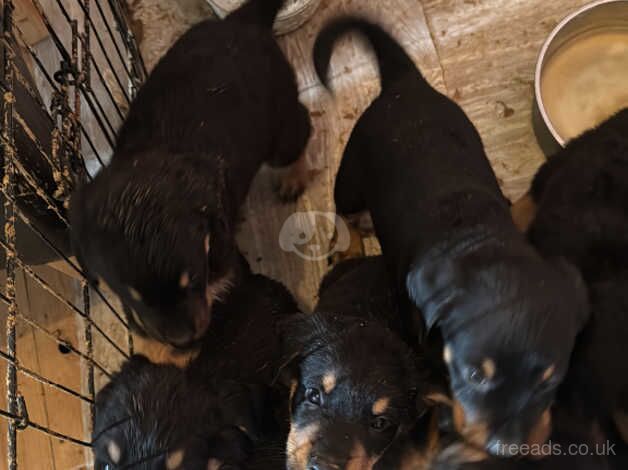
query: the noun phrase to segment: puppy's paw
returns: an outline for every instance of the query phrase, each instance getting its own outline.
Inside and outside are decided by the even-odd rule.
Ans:
[[[511,206],[511,214],[515,224],[520,231],[526,232],[534,219],[537,209],[536,205],[531,194],[528,193]]]
[[[365,249],[362,238],[363,235],[361,231],[352,224],[348,223],[350,238],[350,244],[347,250],[343,251],[338,251],[329,257],[329,264],[333,266],[347,259],[358,258],[366,256]],[[335,246],[337,242],[338,232],[336,231],[331,241],[331,246]]]
[[[301,158],[288,167],[279,169],[274,182],[275,191],[281,201],[285,203],[294,202],[302,195],[309,184],[317,173],[310,168],[306,157],[302,156]]]

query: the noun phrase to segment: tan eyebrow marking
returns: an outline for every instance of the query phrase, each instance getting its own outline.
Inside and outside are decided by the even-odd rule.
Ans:
[[[120,462],[121,456],[121,450],[120,448],[115,441],[112,440],[111,439],[107,445],[107,450],[109,457],[114,464],[118,464]]]
[[[336,374],[333,372],[327,372],[329,373],[325,374],[322,380],[323,389],[326,394],[328,394],[332,392],[336,385],[337,377],[336,379]]]
[[[130,295],[132,299],[138,302],[142,301],[142,297],[140,293],[135,289],[133,287],[129,287],[128,290]]]
[[[548,380],[554,375],[555,371],[555,365],[550,365],[543,373],[542,378],[542,382],[546,382]]]
[[[207,470],[220,470],[222,464],[223,463],[216,459],[213,459],[213,458],[209,460],[207,464]]]
[[[188,272],[186,271],[184,271],[181,275],[179,282],[179,286],[183,289],[187,288],[190,282],[190,277]]]
[[[390,399],[386,397],[379,399],[375,401],[372,407],[372,413],[376,416],[384,414],[387,410],[388,408],[390,403]]]
[[[496,367],[495,362],[491,359],[489,358],[485,358],[482,363],[482,370],[484,374],[485,378],[489,379],[489,380],[493,378],[496,372]]]
[[[180,449],[168,455],[166,462],[166,468],[169,470],[174,470],[180,467],[183,462],[184,458],[184,450]]]
[[[452,353],[451,349],[449,345],[445,345],[443,352],[443,358],[446,364],[450,364],[452,360]]]

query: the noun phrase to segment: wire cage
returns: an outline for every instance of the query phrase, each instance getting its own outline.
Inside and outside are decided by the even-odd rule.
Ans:
[[[134,349],[120,302],[113,296],[90,287],[72,255],[68,239],[67,200],[74,186],[90,179],[110,159],[117,131],[146,72],[122,1],[116,0],[5,0],[1,1],[2,43],[2,64],[0,85],[2,89],[1,128],[2,157],[0,255],[1,262],[0,319],[6,326],[0,337],[0,371],[7,379],[0,382],[0,434],[5,438],[0,445],[0,469],[66,469],[91,468],[90,439],[95,391]]]

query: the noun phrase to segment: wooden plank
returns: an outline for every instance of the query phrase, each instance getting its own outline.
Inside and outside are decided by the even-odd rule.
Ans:
[[[560,0],[549,2],[541,0],[423,0],[427,21],[440,58],[449,95],[463,107],[482,135],[489,157],[506,195],[515,201],[527,191],[531,177],[545,158],[536,142],[531,123],[534,75],[538,52],[550,32],[561,19],[590,0]]]
[[[22,32],[25,40],[28,45],[34,45],[48,36],[47,30],[40,18],[38,13],[31,0],[12,0],[15,7],[14,15],[14,19],[17,25]]]

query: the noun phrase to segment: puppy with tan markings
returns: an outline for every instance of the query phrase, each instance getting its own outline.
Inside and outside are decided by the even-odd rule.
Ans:
[[[626,133],[628,126],[628,109],[620,112],[598,127],[571,141],[566,148],[548,160],[539,170],[533,181],[531,194],[539,207],[528,233],[529,238],[546,256],[561,255],[569,259],[581,269],[588,283],[591,301],[591,318],[577,341],[567,378],[561,389],[559,399],[574,407],[583,408],[591,417],[599,419],[605,428],[616,427],[628,443],[628,365],[624,359],[628,332],[628,141]]]
[[[265,456],[263,451],[267,441],[276,441],[285,438],[276,408],[281,398],[271,386],[280,357],[277,323],[284,316],[293,314],[297,308],[293,298],[281,284],[259,275],[248,275],[225,301],[216,305],[216,326],[219,336],[205,340],[198,357],[184,370],[171,366],[153,364],[141,356],[133,356],[97,395],[93,445],[97,468],[110,470],[127,468],[159,470],[222,470],[238,468],[265,468],[257,465],[258,455]],[[282,457],[274,453],[275,463]]]
[[[223,381],[201,384],[188,380],[185,371],[174,366],[153,364],[142,356],[133,356],[99,393],[96,400],[96,414],[92,442],[95,458],[95,469],[108,470],[131,468],[139,470],[193,470],[211,468],[210,463],[219,461],[226,464],[239,464],[247,459],[253,448],[252,438],[244,429],[260,431],[258,413],[252,404],[260,401],[261,397],[254,397],[258,390],[233,382]]]
[[[240,208],[248,192],[251,181],[262,164],[295,169],[285,173],[283,197],[297,197],[307,180],[300,157],[309,138],[310,125],[308,112],[299,101],[294,74],[272,35],[272,23],[284,0],[251,0],[223,21],[207,20],[195,26],[180,38],[159,63],[139,92],[119,133],[111,164],[71,197],[70,216],[75,254],[92,281],[102,278],[134,312],[129,321],[136,331],[177,347],[187,347],[200,339],[210,327],[213,301],[223,297],[237,281],[238,258],[234,240]]]
[[[320,299],[315,313],[290,318],[282,326],[285,354],[289,359],[283,371],[292,384],[290,404],[290,431],[286,449],[288,470],[327,470],[334,469],[365,470],[373,468],[393,445],[410,432],[425,408],[422,398],[427,380],[414,352],[403,342],[395,331],[398,313],[392,306],[386,283],[372,284],[368,281],[378,278],[383,266],[381,257],[363,260],[351,260],[340,264],[323,280],[319,294]],[[342,308],[347,308],[349,314],[345,315]]]
[[[342,18],[325,27],[316,42],[314,56],[319,77],[326,77],[334,42],[345,32],[353,30],[363,33],[372,44],[379,60],[382,91],[358,121],[346,149],[335,185],[335,204],[342,215],[369,210],[390,269],[422,314],[412,318],[417,330],[438,328],[443,336],[452,389],[458,404],[457,423],[468,439],[494,453],[500,443],[543,442],[549,434],[551,425],[547,411],[565,374],[576,337],[588,318],[586,291],[577,270],[562,260],[547,260],[540,256],[513,224],[509,209],[487,158],[479,134],[458,105],[431,87],[399,44],[378,26],[356,18]]]

